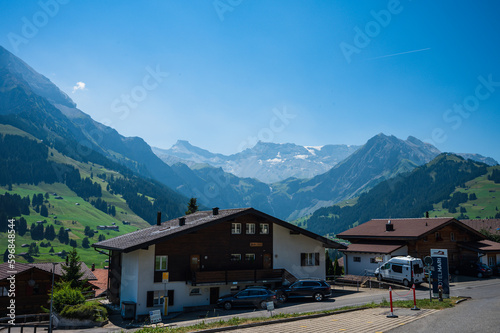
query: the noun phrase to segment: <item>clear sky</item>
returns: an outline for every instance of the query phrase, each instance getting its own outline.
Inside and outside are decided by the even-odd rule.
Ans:
[[[253,145],[257,140],[316,146],[339,143],[362,144],[378,133],[392,134],[403,139],[410,135],[434,144],[442,151],[479,153],[500,160],[500,3],[496,1],[307,1],[222,0],[94,1],[59,0],[18,1],[0,1],[0,44],[49,78],[72,98],[80,109],[126,136],[140,136],[153,146],[168,148],[179,139],[189,140],[193,144],[214,152],[230,154]]]

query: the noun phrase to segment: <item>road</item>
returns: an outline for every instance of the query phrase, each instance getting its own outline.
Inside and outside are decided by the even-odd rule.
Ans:
[[[496,279],[487,280],[462,283],[455,288],[452,288],[452,293],[457,296],[467,296],[472,298],[451,309],[443,310],[414,322],[398,328],[389,331],[392,333],[437,332],[500,332],[500,280]]]

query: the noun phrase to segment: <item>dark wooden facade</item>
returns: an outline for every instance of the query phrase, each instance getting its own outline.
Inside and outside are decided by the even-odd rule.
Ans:
[[[117,304],[120,302],[121,274],[122,264],[121,252],[115,251],[110,251],[109,269],[108,278],[108,298],[112,303]]]
[[[253,215],[244,215],[229,221],[222,222],[167,241],[156,244],[155,249],[155,256],[164,255],[168,256],[169,281],[192,281],[196,272],[235,271],[241,271],[248,270],[253,277],[255,270],[271,269],[273,254],[273,223],[261,217]],[[232,234],[232,223],[241,223],[241,234]],[[247,224],[255,224],[255,234],[246,234]],[[260,224],[268,224],[269,234],[260,234]],[[161,282],[161,272],[155,272],[155,282]],[[234,260],[234,254],[241,254],[241,260]],[[255,255],[255,259],[247,259],[246,254]]]
[[[48,293],[51,289],[52,277],[52,273],[42,270],[33,267],[25,271],[15,275],[15,303],[16,315],[29,314],[34,314],[43,313],[41,306],[48,308],[49,306],[49,297]],[[4,317],[7,316],[7,307],[9,306],[11,297],[5,296],[0,296],[0,317]],[[0,286],[9,289],[10,284],[9,280],[5,279],[0,282]],[[34,281],[33,286],[30,286],[29,282],[30,280]]]
[[[471,261],[477,260],[478,255],[477,252],[473,252],[459,247],[459,244],[464,242],[477,241],[484,239],[465,229],[460,227],[456,224],[449,224],[435,232],[417,240],[408,242],[408,254],[415,257],[423,258],[430,255],[430,249],[448,249],[448,254],[450,271],[453,271],[462,264]]]

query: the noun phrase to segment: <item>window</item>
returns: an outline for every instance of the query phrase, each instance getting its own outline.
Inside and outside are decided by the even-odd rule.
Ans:
[[[160,301],[161,299],[164,295],[164,291],[154,291],[153,304],[153,306],[159,306],[161,304]]]
[[[319,253],[301,253],[301,266],[319,266]]]
[[[241,223],[232,223],[231,232],[233,234],[241,234]]]
[[[377,264],[376,258],[370,258],[370,263],[375,264]]]
[[[246,226],[246,234],[255,234],[255,224],[253,223],[247,223]]]
[[[155,258],[155,271],[166,271],[168,268],[168,264],[167,266],[168,260],[168,256],[164,255],[157,255]]]
[[[488,259],[488,264],[491,268],[492,267],[496,265],[496,260],[495,260],[496,258],[492,256],[489,256]]]
[[[4,297],[8,296],[8,288],[6,287],[0,287],[0,297]]]
[[[353,261],[356,262],[361,262],[361,257],[353,257]]]
[[[245,255],[245,260],[248,261],[255,261],[255,254],[253,253],[248,253],[246,254]]]
[[[260,226],[260,234],[269,234],[269,224],[261,223]]]
[[[451,241],[455,241],[455,237],[454,232],[450,232],[450,239]]]
[[[392,270],[396,273],[402,273],[403,271],[403,267],[401,265],[397,265],[393,264],[392,266]]]
[[[442,241],[442,239],[439,232],[436,232],[435,235],[435,240],[438,241]]]
[[[426,236],[424,236],[423,239],[424,242],[427,242],[428,241],[428,237]]]
[[[241,254],[231,254],[230,256],[230,260],[233,261],[241,261]]]
[[[193,296],[201,295],[201,289],[199,288],[193,288],[190,290],[190,294],[188,295]]]

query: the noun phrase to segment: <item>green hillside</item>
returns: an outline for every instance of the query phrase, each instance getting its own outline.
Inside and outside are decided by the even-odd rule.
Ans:
[[[31,185],[12,185],[12,191],[8,191],[6,187],[0,187],[0,194],[8,193],[13,194],[18,194],[22,197],[49,193],[49,198],[45,200],[49,213],[48,217],[44,217],[34,211],[33,207],[30,207],[30,215],[20,215],[26,219],[28,228],[34,223],[45,220],[44,227],[54,226],[56,234],[61,227],[71,229],[68,237],[77,241],[77,251],[84,262],[88,265],[95,263],[97,268],[105,267],[107,257],[95,251],[92,247],[82,248],[82,240],[86,237],[84,233],[85,227],[89,226],[92,230],[97,230],[98,225],[110,226],[114,223],[119,227],[119,231],[109,230],[99,230],[93,237],[89,238],[90,244],[97,242],[100,235],[105,235],[106,239],[130,232],[151,225],[130,210],[123,199],[113,195],[103,190],[103,199],[116,206],[116,217],[109,215],[95,208],[88,202],[79,197],[65,185],[60,183],[50,184],[41,183],[37,186]],[[37,262],[63,261],[61,257],[48,253],[52,246],[55,254],[64,250],[69,253],[70,245],[62,244],[56,236],[49,247],[40,247],[40,243],[49,243],[46,239],[36,241],[32,240],[29,230],[23,237],[16,233],[16,246],[17,262],[27,262],[27,258],[19,257],[19,253],[28,252],[28,248],[20,247],[24,244],[36,243],[39,247],[40,254],[32,257]],[[0,248],[2,255],[7,247],[7,233],[0,233]],[[54,193],[63,198],[57,200]],[[131,222],[126,226],[123,221]]]
[[[7,125],[0,125],[0,148],[4,154],[0,159],[3,168],[2,175],[12,180],[0,186],[0,199],[11,198],[17,195],[21,198],[30,198],[29,213],[12,215],[7,212],[14,204],[0,208],[0,218],[4,228],[6,219],[14,217],[18,226],[22,218],[26,220],[27,233],[16,232],[16,260],[20,262],[49,262],[65,260],[56,254],[63,251],[69,252],[72,248],[70,244],[61,243],[58,236],[59,229],[68,230],[69,239],[76,242],[77,251],[84,262],[88,265],[95,263],[97,268],[105,267],[107,256],[96,252],[90,245],[105,237],[105,239],[128,233],[148,226],[155,221],[146,220],[139,215],[156,213],[157,205],[169,205],[168,196],[171,190],[152,181],[142,179],[132,175],[124,175],[97,164],[80,162],[62,154],[53,148],[45,146],[43,142],[17,128]],[[137,192],[125,194],[132,200],[137,196],[149,202],[146,208],[137,213],[132,210],[121,192],[112,189],[113,183],[121,180],[131,184],[136,188],[162,194],[154,197]],[[73,175],[79,173],[80,184],[88,183],[100,187],[99,196],[80,196],[68,186],[68,176]],[[56,237],[50,241],[46,238],[34,240],[30,229],[32,225],[43,225],[44,231],[50,226],[54,227]],[[20,174],[32,173],[34,181],[20,182],[15,181],[16,168],[21,170]],[[4,229],[0,233],[0,251],[3,255],[8,245],[7,234]],[[174,202],[172,211],[164,214],[164,218],[173,218],[173,214],[180,214],[182,210],[178,203]],[[23,256],[19,254],[29,252],[29,246],[32,242],[37,245],[39,253],[33,253],[29,256]],[[60,180],[48,182],[37,180],[48,176],[52,172]],[[29,149],[46,149],[45,155],[34,157]],[[105,202],[103,211],[95,207],[91,203],[99,200]],[[118,226],[119,230],[97,230],[97,226],[114,226]],[[34,205],[33,196],[43,196],[43,205]],[[39,165],[45,166],[50,165],[53,170],[45,170],[41,173],[36,170]],[[19,143],[18,147],[8,146],[6,139],[10,135],[10,141]],[[47,207],[47,216],[42,216],[41,206]],[[84,248],[82,243],[86,237],[90,243]]]
[[[500,183],[496,183],[492,180],[488,180],[488,176],[490,176],[494,170],[500,171],[500,166],[497,166],[488,168],[488,174],[476,178],[465,183],[465,187],[457,187],[456,189],[449,197],[456,193],[466,193],[469,199],[472,193],[478,198],[474,200],[468,199],[466,202],[459,204],[459,208],[456,209],[456,212],[450,212],[450,209],[443,208],[443,201],[440,202],[434,205],[434,209],[429,212],[430,216],[440,217],[443,216],[451,216],[462,219],[477,219],[500,218],[500,213],[499,209],[500,205]],[[460,208],[464,208],[466,212],[461,212]]]
[[[297,224],[319,234],[326,235],[334,235],[372,219],[379,218],[401,218],[424,217],[427,210],[432,215],[449,216],[449,210],[443,213],[443,206],[454,206],[461,198],[464,203],[469,200],[468,193],[473,193],[478,197],[470,203],[472,216],[490,217],[496,207],[490,201],[497,198],[488,199],[487,196],[494,197],[495,192],[488,192],[493,189],[487,187],[486,182],[490,186],[496,185],[486,177],[497,167],[489,167],[485,164],[468,160],[452,154],[443,153],[430,162],[413,170],[413,171],[382,182],[369,191],[361,195],[353,205],[346,203],[342,206],[337,205],[319,209],[307,218],[297,222]],[[468,194],[456,194],[454,199],[450,196],[460,187]],[[474,181],[480,179],[485,183],[480,185]],[[459,206],[456,216],[461,215]]]

